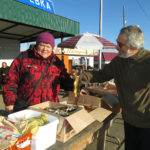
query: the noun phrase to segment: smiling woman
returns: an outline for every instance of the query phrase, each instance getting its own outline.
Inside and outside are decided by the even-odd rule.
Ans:
[[[37,46],[37,50],[40,55],[44,58],[47,58],[51,55],[52,51],[53,50],[51,45],[49,44],[43,43],[39,43]]]
[[[42,32],[44,33],[41,33],[38,37],[36,41],[36,46],[37,44],[36,49],[37,47],[37,52],[44,58],[48,58],[52,53],[55,43],[54,42],[54,37],[50,34],[46,32]]]
[[[20,110],[25,109],[25,105],[27,109],[27,107],[33,105],[46,101],[59,102],[58,97],[58,95],[60,87],[64,89],[66,91],[72,91],[73,89],[73,79],[71,79],[65,68],[65,67],[62,61],[53,53],[54,44],[54,38],[51,34],[47,32],[42,32],[38,37],[36,41],[36,46],[23,52],[17,57],[15,58],[5,79],[4,83],[4,101],[6,106],[6,110],[9,112],[16,111]]]

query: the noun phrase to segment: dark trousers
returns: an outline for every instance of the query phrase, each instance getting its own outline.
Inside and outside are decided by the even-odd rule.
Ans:
[[[128,124],[129,123],[124,122],[125,136],[125,150],[150,150],[150,128],[138,128]]]

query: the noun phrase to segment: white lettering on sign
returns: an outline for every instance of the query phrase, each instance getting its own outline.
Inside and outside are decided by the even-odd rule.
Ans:
[[[52,1],[48,0],[49,2],[46,2],[46,6],[45,7],[44,0],[30,0],[28,1],[39,6],[40,4],[41,7],[48,8],[46,9],[52,10],[52,9],[49,3],[50,2],[51,2]]]
[[[39,0],[35,0],[35,4],[37,5],[40,5]]]
[[[63,49],[64,53],[64,54],[71,55],[88,55],[86,56],[90,55],[88,56],[93,56],[98,54],[98,51],[96,50],[91,50],[89,51],[81,49],[71,49],[65,48]],[[62,52],[63,51],[59,48],[55,47],[54,49],[54,53],[57,54],[61,54]]]
[[[40,9],[44,10],[48,12],[55,13],[54,11],[53,0],[15,0],[25,4],[35,7],[39,9]]]
[[[34,3],[34,1],[32,0],[28,0],[32,3]]]
[[[51,8],[48,2],[47,3],[47,9],[50,9],[51,11]]]
[[[45,8],[44,1],[45,0],[41,0],[41,6]]]

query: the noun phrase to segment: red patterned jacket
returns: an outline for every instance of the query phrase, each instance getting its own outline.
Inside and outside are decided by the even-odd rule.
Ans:
[[[10,105],[14,105],[16,98],[21,98],[25,100],[30,96],[36,84],[45,68],[47,63],[52,64],[48,67],[47,71],[35,91],[30,98],[30,105],[32,105],[40,103],[45,101],[49,101],[58,102],[58,95],[60,87],[60,83],[65,90],[69,91],[73,90],[73,81],[70,77],[68,73],[67,73],[63,63],[59,59],[56,55],[52,54],[46,59],[45,59],[38,54],[36,49],[34,47],[34,50],[28,50],[24,52],[20,53],[20,55],[16,58],[14,60],[4,81],[4,86],[3,84],[4,91],[3,96],[5,105],[7,106]]]

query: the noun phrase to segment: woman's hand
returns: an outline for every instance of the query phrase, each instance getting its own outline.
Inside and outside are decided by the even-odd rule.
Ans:
[[[14,108],[14,105],[8,105],[10,106],[5,106],[5,110],[9,113],[12,113]]]
[[[80,94],[81,96],[85,95],[89,95],[89,92],[84,89],[81,89]]]

